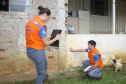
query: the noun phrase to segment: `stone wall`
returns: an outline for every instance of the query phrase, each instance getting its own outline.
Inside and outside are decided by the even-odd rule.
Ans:
[[[47,25],[48,31],[47,29],[47,34],[51,34],[53,29],[62,29],[62,36],[60,42],[60,46],[59,48],[55,47],[50,47],[50,46],[45,48],[46,55],[48,63],[47,72],[47,73],[58,72],[59,68],[59,59],[62,59],[58,57],[61,55],[58,53],[62,52],[63,53],[62,49],[63,47],[65,51],[65,33],[66,29],[65,22],[67,15],[67,14],[65,15],[67,9],[65,5],[65,3],[68,1],[66,0],[31,0],[31,9],[30,13],[12,12],[8,12],[0,11],[0,51],[0,80],[3,81],[9,81],[7,78],[8,77],[16,76],[18,79],[21,75],[21,77],[19,80],[25,80],[36,78],[36,70],[34,62],[28,58],[26,54],[25,41],[25,25],[29,20],[39,14],[38,13],[37,7],[40,5],[41,5],[50,9],[51,11],[51,16],[50,20],[45,23]],[[18,81],[13,78],[12,80],[10,77],[10,81],[15,80],[16,81]],[[61,50],[60,52],[58,51]]]

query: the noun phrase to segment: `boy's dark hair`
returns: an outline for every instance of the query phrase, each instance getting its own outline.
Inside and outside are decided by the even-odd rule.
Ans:
[[[39,15],[42,15],[46,13],[48,17],[49,15],[50,17],[51,13],[50,9],[46,8],[41,7],[43,6],[38,6],[39,11]]]
[[[96,46],[96,42],[93,40],[88,41],[89,44],[94,45],[94,48]]]

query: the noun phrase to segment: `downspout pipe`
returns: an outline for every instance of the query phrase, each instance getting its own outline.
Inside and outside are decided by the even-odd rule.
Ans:
[[[112,12],[113,10],[113,23],[112,21],[113,25],[113,34],[115,34],[115,0],[113,0],[112,3],[113,8],[112,6],[113,9]]]

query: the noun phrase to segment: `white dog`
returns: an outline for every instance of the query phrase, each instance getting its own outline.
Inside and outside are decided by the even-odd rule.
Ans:
[[[118,61],[115,59],[113,59],[115,70],[116,73],[118,69],[119,70],[121,71],[122,69],[122,64]]]

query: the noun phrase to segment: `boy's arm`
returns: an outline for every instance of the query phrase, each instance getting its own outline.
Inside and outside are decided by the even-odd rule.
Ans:
[[[98,54],[97,53],[94,57],[95,64],[92,68],[87,71],[87,72],[92,70],[98,67],[99,61],[99,59],[100,55]]]
[[[73,52],[86,52],[85,49],[73,49],[71,46],[70,51]]]
[[[98,67],[99,61],[95,61],[95,65],[92,65],[94,66],[90,69],[86,71],[88,72]]]

